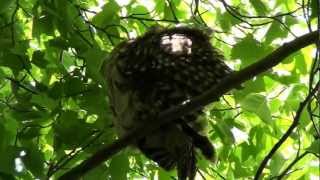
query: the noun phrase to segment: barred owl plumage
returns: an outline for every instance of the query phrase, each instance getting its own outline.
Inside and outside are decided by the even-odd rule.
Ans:
[[[110,103],[114,116],[114,123],[120,136],[122,136],[134,129],[141,126],[146,123],[152,123],[152,117],[169,108],[178,105],[187,101],[193,97],[199,95],[233,72],[223,61],[223,56],[210,44],[208,35],[200,30],[194,28],[180,27],[167,29],[157,28],[134,40],[122,43],[115,48],[106,66],[106,74],[108,86],[108,92]],[[207,159],[214,159],[214,149],[207,137],[201,134],[203,127],[202,111],[196,111],[177,119],[173,122],[161,127],[150,135],[136,141],[136,146],[149,158],[156,162],[163,168],[167,170],[177,167],[178,175],[180,180],[187,179],[194,179],[196,172],[196,166],[195,149],[198,148]]]

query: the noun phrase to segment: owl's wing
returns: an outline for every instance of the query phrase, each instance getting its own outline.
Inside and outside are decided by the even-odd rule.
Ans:
[[[137,96],[135,92],[131,90],[128,86],[127,80],[119,70],[118,65],[119,61],[118,60],[118,52],[124,44],[123,45],[119,45],[118,49],[113,51],[112,55],[107,60],[105,67],[105,76],[107,80],[107,86],[109,102],[109,107],[111,108],[113,116],[113,122],[119,135],[122,136],[134,129],[139,125],[134,121],[134,117],[135,117],[139,107],[139,101],[136,100]]]

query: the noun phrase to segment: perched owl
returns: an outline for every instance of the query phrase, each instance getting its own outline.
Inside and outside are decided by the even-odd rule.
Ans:
[[[142,36],[130,41],[124,42],[117,46],[113,51],[111,57],[108,61],[105,69],[108,87],[108,93],[111,107],[114,117],[114,123],[120,137],[131,131],[148,123],[151,123],[159,113],[172,107],[186,102],[192,98],[201,94],[233,72],[223,61],[223,56],[210,44],[208,35],[199,29],[184,27],[176,27],[172,28],[154,28]],[[155,161],[158,165],[167,170],[177,167],[178,176],[180,180],[189,179],[194,179],[196,172],[196,167],[195,150],[199,149],[206,158],[210,159],[214,159],[214,148],[208,139],[202,132],[205,119],[201,117],[203,111],[197,111],[188,114],[175,120],[168,124],[161,127],[145,137],[136,140],[135,146],[147,157]]]

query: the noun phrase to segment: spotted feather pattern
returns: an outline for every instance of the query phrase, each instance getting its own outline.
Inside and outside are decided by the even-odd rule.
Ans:
[[[153,118],[159,113],[171,107],[184,103],[193,97],[199,95],[214,85],[233,72],[223,61],[223,56],[210,44],[208,35],[195,28],[175,27],[176,28],[151,30],[144,35],[134,40],[122,43],[114,50],[110,59],[106,67],[106,74],[109,87],[108,90],[110,102],[114,115],[114,122],[120,136],[146,123],[152,123]],[[155,161],[163,168],[167,170],[177,167],[179,179],[193,179],[196,171],[195,162],[195,148],[199,148],[204,155],[209,159],[213,158],[214,154],[214,149],[207,137],[200,134],[203,128],[198,121],[202,113],[201,111],[196,111],[178,119],[171,123],[161,127],[150,135],[137,140],[136,145],[147,157]]]

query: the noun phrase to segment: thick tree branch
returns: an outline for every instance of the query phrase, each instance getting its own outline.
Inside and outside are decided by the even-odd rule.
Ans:
[[[210,89],[203,94],[194,98],[186,104],[174,107],[159,114],[156,120],[151,120],[151,123],[146,126],[137,129],[128,134],[127,136],[120,138],[113,143],[106,146],[78,165],[60,177],[59,180],[77,179],[90,170],[94,168],[127,146],[135,141],[135,139],[140,138],[148,134],[165,124],[192,111],[200,109],[204,106],[214,101],[233,88],[238,87],[244,82],[266,71],[279,63],[291,54],[300,49],[316,42],[318,37],[318,32],[313,32],[302,36],[288,43],[286,43],[256,63],[249,66],[225,78],[221,82]]]

